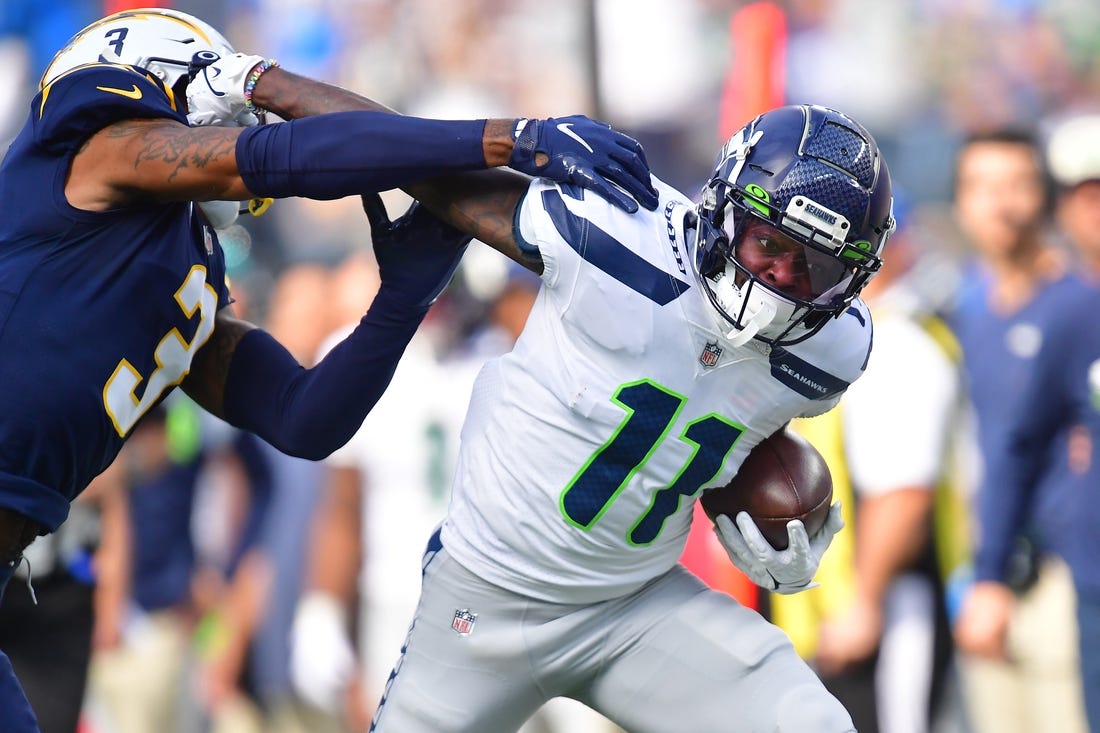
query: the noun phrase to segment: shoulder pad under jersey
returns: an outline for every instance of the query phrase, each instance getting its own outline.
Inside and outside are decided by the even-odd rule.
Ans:
[[[180,109],[173,93],[151,74],[132,66],[96,63],[77,67],[48,83],[33,101],[32,117],[35,143],[49,150],[64,151],[78,147],[93,134],[112,123],[127,119],[171,118],[187,125],[186,117]]]

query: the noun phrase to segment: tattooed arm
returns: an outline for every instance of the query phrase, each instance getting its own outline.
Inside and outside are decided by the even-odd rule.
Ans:
[[[341,185],[343,195],[388,188],[450,168],[447,156],[432,155],[424,149],[395,154],[353,149],[338,129],[349,121],[345,118],[331,125],[318,118],[306,123],[317,129],[296,129],[297,146],[310,152],[297,154],[311,164],[296,175],[286,175],[278,181],[286,190],[256,190],[273,179],[266,172],[284,167],[294,158],[270,155],[275,125],[262,130],[224,127],[187,127],[169,119],[128,120],[113,124],[92,136],[73,159],[65,196],[74,207],[94,212],[161,201],[245,200],[256,195],[300,195],[329,199]],[[512,234],[512,215],[530,179],[512,171],[475,171],[459,176],[440,177],[405,188],[411,195],[422,200],[439,217],[531,268],[542,265],[522,256]],[[510,120],[488,120],[473,156],[489,165],[506,164],[511,147]],[[306,88],[315,84],[332,94],[294,106],[298,111],[322,114],[329,110],[380,112],[380,106],[339,89],[307,80]],[[399,142],[401,136],[420,140],[435,129],[435,122],[426,121],[427,132],[416,133],[413,118],[403,118],[399,126],[389,114],[359,121],[384,140]],[[319,162],[329,155],[339,155],[341,162],[330,167],[337,172],[329,174]],[[360,163],[363,170],[356,179],[340,165]],[[243,133],[250,136],[250,144],[240,147],[237,142]],[[441,151],[458,145],[437,143]],[[362,162],[349,159],[359,154]]]
[[[89,138],[74,157],[65,191],[70,204],[81,210],[100,211],[148,202],[198,200],[243,200],[251,197],[237,170],[235,147],[241,128],[191,128],[169,119],[123,120],[110,125]]]

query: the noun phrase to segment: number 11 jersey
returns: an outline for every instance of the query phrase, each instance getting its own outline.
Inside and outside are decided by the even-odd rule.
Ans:
[[[665,572],[679,560],[690,526],[693,504],[703,489],[727,483],[751,448],[794,417],[824,413],[866,368],[873,330],[866,307],[858,300],[811,338],[789,347],[770,347],[757,340],[736,348],[722,337],[711,305],[696,281],[687,258],[694,256],[694,230],[684,230],[690,203],[682,194],[655,180],[662,197],[658,209],[629,215],[577,189],[536,180],[527,193],[517,220],[517,235],[540,251],[544,262],[543,285],[523,333],[512,352],[487,364],[477,379],[464,429],[450,510],[442,530],[443,545],[467,569],[504,588],[547,601],[590,603],[626,594]]]

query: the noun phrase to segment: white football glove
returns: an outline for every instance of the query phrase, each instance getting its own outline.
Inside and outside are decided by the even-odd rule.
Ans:
[[[345,691],[353,682],[356,672],[355,652],[347,633],[345,614],[339,600],[325,593],[312,592],[304,595],[297,605],[290,635],[290,677],[295,689],[304,699],[320,709],[335,714],[341,714]]]
[[[767,541],[749,515],[742,510],[733,521],[726,515],[719,515],[715,520],[715,532],[734,565],[761,588],[782,594],[792,594],[817,586],[813,579],[823,556],[834,536],[844,526],[840,502],[831,505],[826,522],[811,540],[801,520],[791,520],[787,525],[789,544],[785,550],[777,550]]]
[[[258,124],[259,120],[247,107],[244,94],[246,81],[254,68],[265,61],[264,57],[239,53],[221,57],[211,51],[197,53],[192,61],[192,69],[196,72],[186,88],[189,123],[193,126],[232,126],[246,127]]]

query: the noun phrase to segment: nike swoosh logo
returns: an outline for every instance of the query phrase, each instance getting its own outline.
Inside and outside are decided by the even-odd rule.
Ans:
[[[591,153],[595,153],[593,149],[584,139],[571,129],[573,123],[558,123],[556,126],[559,131],[575,140]]]
[[[137,100],[141,99],[143,95],[142,92],[136,84],[134,84],[131,90],[127,90],[101,86],[97,86],[96,89],[102,91],[117,94],[132,99]]]

